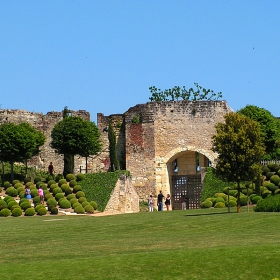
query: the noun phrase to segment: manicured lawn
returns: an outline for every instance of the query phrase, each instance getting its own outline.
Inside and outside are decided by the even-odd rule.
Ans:
[[[193,210],[129,214],[99,217],[81,216],[47,216],[10,218],[0,218],[1,232],[0,279],[38,279],[52,279],[56,280],[77,279],[173,279],[224,279],[267,279],[271,280],[276,277],[280,277],[280,213],[261,213],[247,212],[244,208],[242,213],[226,213],[226,209]]]

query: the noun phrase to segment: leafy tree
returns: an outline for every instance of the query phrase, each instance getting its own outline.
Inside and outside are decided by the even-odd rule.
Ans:
[[[111,172],[114,172],[115,170],[119,170],[119,162],[117,158],[116,147],[116,137],[115,132],[113,128],[113,126],[110,121],[108,129],[109,149],[110,157],[110,162],[111,168],[110,166]]]
[[[253,120],[259,123],[262,134],[264,138],[264,143],[266,148],[265,152],[264,159],[280,159],[280,124],[279,120],[272,115],[268,110],[251,105],[247,105],[247,106],[238,111],[237,113],[244,115]]]
[[[57,153],[70,155],[73,159],[75,155],[79,155],[85,157],[96,154],[101,151],[102,145],[99,131],[94,122],[86,121],[81,118],[73,116],[68,116],[61,121],[56,124],[53,129],[51,133],[52,140],[50,146],[55,149]],[[64,166],[64,174],[74,173],[74,163],[71,167],[71,170],[66,170],[65,165]]]
[[[186,100],[192,101],[205,100],[205,101],[216,100],[222,98],[222,93],[220,92],[216,93],[212,90],[201,87],[198,83],[194,83],[196,89],[191,88],[187,90],[184,85],[181,89],[178,85],[174,87],[171,89],[166,89],[163,91],[159,89],[154,86],[149,87],[149,89],[152,95],[149,99],[151,101],[165,101]]]
[[[240,196],[240,182],[256,180],[260,176],[261,171],[259,163],[264,153],[265,149],[262,138],[260,128],[258,123],[240,114],[230,113],[225,116],[225,123],[219,123],[215,126],[217,134],[212,136],[213,143],[212,150],[218,153],[218,157],[216,167],[216,172],[217,176],[228,182],[237,182],[238,193],[237,206],[237,210],[239,213],[241,209]]]
[[[16,124],[12,123],[5,123],[0,126],[0,149],[1,151],[0,156],[0,160],[4,162],[9,162],[11,166],[11,180],[15,179],[13,169],[14,162],[27,162],[27,159],[29,159],[36,155],[38,155],[40,151],[39,148],[43,145],[45,141],[45,137],[43,133],[37,130],[29,124],[27,123]]]

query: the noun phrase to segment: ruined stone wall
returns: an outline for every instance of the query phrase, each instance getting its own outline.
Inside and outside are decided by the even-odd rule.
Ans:
[[[51,137],[51,132],[55,124],[63,119],[62,112],[49,112],[45,115],[38,113],[30,112],[23,110],[15,110],[7,109],[5,110],[0,110],[0,116],[1,124],[7,122],[11,122],[17,124],[24,122],[26,122],[42,132],[43,132],[46,137],[46,141],[44,145],[41,149],[39,156],[33,157],[28,163],[29,166],[34,166],[37,168],[47,171],[48,165],[52,160],[54,167],[56,173],[63,173],[63,156],[56,154],[54,150],[50,147]],[[69,110],[73,116],[77,116],[82,118],[86,120],[90,120],[90,114],[84,110],[74,111]],[[85,165],[85,158],[81,158],[77,156],[75,159],[75,172],[78,173],[80,165]]]
[[[211,151],[211,138],[215,131],[215,124],[224,121],[224,114],[234,111],[228,106],[226,101],[198,101],[194,102],[188,101],[169,102],[151,102],[130,108],[125,114],[126,130],[126,156],[127,170],[131,171],[133,184],[138,192],[140,199],[146,200],[150,193],[156,195],[161,189],[165,193],[170,193],[170,187],[167,167],[167,163],[178,154],[187,150],[199,152],[212,161],[216,159],[217,155]],[[132,120],[137,120],[138,116],[139,123],[134,124]]]

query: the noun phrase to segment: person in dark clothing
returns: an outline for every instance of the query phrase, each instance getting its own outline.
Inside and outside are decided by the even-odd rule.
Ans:
[[[50,162],[50,165],[48,167],[48,171],[51,176],[53,176],[54,170],[54,168],[52,162]]]
[[[160,191],[160,193],[158,195],[158,202],[157,203],[158,207],[158,211],[163,211],[163,200],[165,197],[162,193],[162,191]]]

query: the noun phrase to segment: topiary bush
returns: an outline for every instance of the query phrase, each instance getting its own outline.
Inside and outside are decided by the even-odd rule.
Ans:
[[[25,214],[23,215],[28,216],[34,216],[36,212],[35,209],[30,207],[31,208],[27,208],[25,211]]]
[[[36,212],[38,212],[38,209],[43,208],[45,208],[45,206],[41,204],[37,204],[34,209],[35,209]]]
[[[72,189],[70,187],[65,190],[65,194],[66,196],[73,193]]]
[[[57,174],[55,177],[55,181],[58,182],[60,182],[58,181],[64,178],[63,174]]]
[[[75,185],[73,188],[73,192],[76,193],[79,191],[82,191],[82,186],[80,185]]]
[[[67,174],[66,177],[67,182],[69,182],[76,179],[76,176],[73,174]]]
[[[256,195],[257,196],[254,196],[250,198],[252,203],[254,204],[258,204],[257,203],[259,200],[264,199],[260,196]]]
[[[275,195],[277,196],[270,196],[264,199],[260,199],[257,203],[258,204],[254,207],[254,211],[257,212],[280,212],[280,195]]]
[[[57,204],[57,200],[56,202],[55,198],[49,198],[47,201],[47,206],[55,206],[56,208]]]
[[[36,189],[32,189],[31,192],[31,197],[33,198],[37,196],[38,196],[38,190]]]
[[[277,187],[274,183],[268,183],[267,185],[266,183],[266,188],[274,194],[274,192],[278,189],[278,185]]]
[[[53,189],[53,194],[54,196],[59,193],[63,193],[62,189],[59,187],[57,187]]]
[[[8,208],[8,206],[5,200],[1,199],[0,200],[0,210],[5,209],[3,208]]]
[[[5,181],[3,185],[4,189],[6,189],[10,187],[11,187],[11,186],[10,182],[6,181]]]
[[[266,177],[266,179],[267,181],[271,179],[270,178],[274,175],[274,172],[269,172],[265,175]]]
[[[272,177],[271,175],[270,182],[276,185],[277,186],[279,186],[280,181],[280,177],[277,175],[273,175]]]
[[[0,211],[0,216],[5,217],[11,216],[11,210],[7,208],[5,208]]]
[[[91,204],[87,201],[85,201],[81,203],[83,207],[84,209],[86,205],[90,205]]]
[[[29,201],[25,201],[21,203],[20,202],[20,206],[22,210],[26,211],[26,209],[31,208],[31,205]]]
[[[201,203],[200,206],[202,208],[209,208],[213,206],[213,204],[211,200],[207,200],[207,199]]]
[[[20,183],[20,181],[16,179],[14,181],[13,179],[12,185],[15,187],[16,184],[19,183]]]
[[[93,214],[94,212],[94,208],[89,204],[87,205],[85,205],[84,209],[86,213]]]
[[[13,217],[17,217],[22,216],[22,209],[18,207],[17,207],[13,209],[11,213],[11,214]]]
[[[217,202],[214,206],[214,208],[224,208],[225,207],[225,203],[221,202]]]
[[[35,196],[33,199],[33,204],[35,205],[40,204],[41,201],[39,196]]]
[[[79,206],[83,207],[82,206],[79,202],[78,202],[76,202],[72,204],[72,208],[74,209]]]
[[[8,205],[8,209],[10,209],[11,210],[13,205],[18,205],[18,203],[14,200],[13,200],[9,202]]]
[[[58,201],[62,198],[64,198],[64,194],[62,193],[57,193],[55,196],[56,201]]]
[[[228,199],[225,203],[226,207],[231,206],[229,207],[233,207],[237,206],[237,200],[230,199],[228,202]]]
[[[95,209],[93,210],[97,210],[98,209],[98,205],[97,202],[93,201],[90,201],[90,205]]]
[[[36,185],[36,183],[41,181],[41,177],[37,176],[34,178],[34,182]]]
[[[85,193],[82,191],[78,191],[76,194],[76,198],[78,199],[82,197],[85,197]]]
[[[12,197],[16,197],[18,194],[18,190],[13,187],[8,187],[6,190],[6,194]]]
[[[85,176],[84,174],[80,173],[78,175],[77,173],[76,180],[78,182],[84,180]]]
[[[20,187],[24,187],[23,186],[19,181],[15,184],[14,183],[14,188],[17,189]]]
[[[42,207],[38,209],[37,214],[38,215],[42,216],[47,214],[47,210],[44,206],[42,209]]]
[[[76,180],[72,180],[69,182],[69,185],[72,189],[76,184],[77,186],[77,181]]]
[[[83,196],[78,199],[78,200],[81,204],[86,201],[87,201],[86,197],[83,197]]]
[[[85,209],[81,206],[83,205],[78,205],[75,209],[74,207],[74,212],[78,214],[84,214],[85,213]]]
[[[70,200],[77,197],[73,194],[69,194],[68,196],[67,194],[67,198],[70,202]]]
[[[64,193],[67,189],[70,189],[70,186],[67,184],[62,184],[60,187]]]
[[[61,199],[59,202],[59,206],[63,209],[66,209],[71,208],[71,204],[69,200],[65,199]]]
[[[56,181],[52,179],[48,181],[48,186],[49,188],[52,184],[56,184]]]
[[[61,179],[58,181],[58,185],[59,187],[63,184],[67,184],[67,180],[65,179]]]
[[[51,207],[50,210],[50,214],[55,215],[59,214],[58,213],[58,209],[55,207]]]

